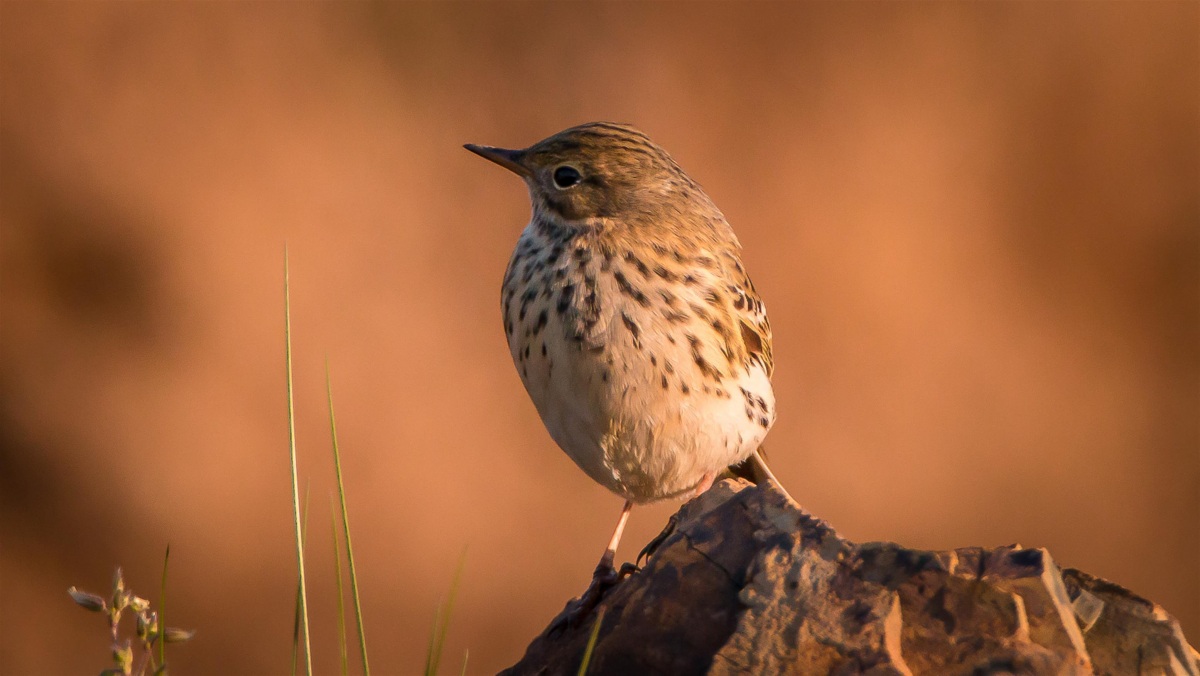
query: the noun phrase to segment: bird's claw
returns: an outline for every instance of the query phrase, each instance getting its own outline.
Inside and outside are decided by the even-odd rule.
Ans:
[[[664,529],[656,536],[640,551],[636,560],[638,566],[643,565],[643,558],[648,563],[649,559],[666,539],[675,532],[677,525],[677,519],[675,515],[672,515]]]
[[[546,633],[550,636],[557,636],[569,628],[578,627],[595,609],[609,589],[639,570],[635,564],[624,563],[619,571],[606,561],[602,561],[595,570],[589,586],[580,597],[569,602],[566,607],[552,622]]]

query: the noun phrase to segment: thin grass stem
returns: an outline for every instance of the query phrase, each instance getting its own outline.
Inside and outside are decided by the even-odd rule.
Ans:
[[[428,652],[425,672],[427,676],[435,676],[438,672],[448,630],[466,559],[466,548],[464,547],[459,559],[445,606],[445,613],[442,612],[442,606],[440,602],[435,617],[435,625]]]
[[[342,583],[341,556],[337,531],[337,509],[332,493],[330,497],[331,521],[331,530],[335,569],[335,585],[337,597],[337,622],[339,651],[341,663],[341,672],[343,676],[348,676],[348,659],[345,610],[344,599],[344,591]]]
[[[336,421],[333,404],[331,380],[328,358],[326,358],[327,391],[331,432],[337,487],[340,504],[344,538],[346,546],[351,588],[362,663],[365,676],[370,674],[363,618],[348,516],[337,434]]]
[[[166,642],[164,638],[166,625],[165,622],[165,608],[166,588],[170,546],[168,542],[165,552],[160,587],[160,596],[157,615],[159,631],[158,643],[160,668],[165,672],[165,644]]]
[[[298,581],[297,587],[294,617],[292,657],[291,666],[291,675],[295,676],[298,653],[298,649],[302,627],[301,620],[301,587]],[[306,490],[303,511],[303,526],[302,530],[305,543],[307,540],[308,509],[310,490],[310,482],[306,482]]]
[[[576,676],[586,676],[593,654],[600,630],[605,614],[606,609],[602,608],[598,613],[588,640],[582,660]]]
[[[435,610],[434,623],[427,648],[427,657],[424,672],[424,676],[434,676],[436,673],[436,668],[434,656],[437,635],[442,621],[441,617],[443,609],[443,605],[440,600]]]
[[[298,481],[295,424],[291,329],[290,310],[290,285],[287,247],[285,243],[284,274],[285,317],[285,354],[290,464],[292,484],[293,510],[299,585],[299,614],[303,628],[306,674],[312,675],[311,653],[309,635],[304,558],[304,535],[302,531],[300,501]]]

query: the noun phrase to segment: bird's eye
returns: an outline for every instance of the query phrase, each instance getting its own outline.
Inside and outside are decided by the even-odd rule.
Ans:
[[[553,175],[553,180],[556,187],[560,189],[566,189],[579,183],[582,177],[578,170],[568,165],[563,165],[555,169]]]

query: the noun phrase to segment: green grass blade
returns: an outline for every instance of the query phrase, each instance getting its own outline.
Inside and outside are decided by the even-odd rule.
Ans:
[[[338,493],[340,503],[344,538],[346,547],[352,597],[353,599],[360,652],[365,676],[370,675],[364,626],[352,544],[340,458],[332,394],[331,380],[328,359],[326,359],[327,390],[332,442]]]
[[[464,658],[462,668],[459,676],[466,676],[469,656],[469,650],[464,652]]]
[[[576,676],[585,676],[590,665],[594,648],[597,642],[599,633],[604,617],[606,609],[602,608],[598,613],[595,621],[578,671]]]
[[[166,627],[164,614],[165,610],[166,586],[170,546],[168,542],[165,551],[160,590],[160,596],[157,613],[159,632],[158,644],[159,652],[159,667],[165,667],[165,645],[166,641],[162,638]]]
[[[304,561],[304,535],[302,530],[297,463],[294,403],[290,310],[290,284],[287,248],[285,244],[284,273],[285,326],[285,354],[290,464],[292,484],[294,528],[295,532],[299,588],[299,613],[303,629],[306,673],[311,676],[312,672]]]
[[[293,642],[291,660],[291,675],[295,676],[298,653],[298,649],[301,633],[302,626],[301,621],[301,586],[298,581],[297,587],[294,617]],[[304,541],[307,541],[308,508],[310,489],[310,483],[306,481],[306,491],[303,512],[303,531]]]
[[[433,676],[436,672],[436,668],[434,664],[434,655],[436,640],[441,623],[441,616],[443,609],[443,605],[440,600],[435,610],[434,622],[427,648],[427,657],[424,670],[425,676]]]
[[[337,596],[337,625],[341,664],[341,672],[343,676],[348,676],[348,655],[346,639],[346,629],[344,599],[344,590],[342,585],[341,556],[337,532],[337,509],[332,493],[330,497],[331,521],[331,530],[335,568],[335,584]]]
[[[445,604],[445,613],[442,612],[442,604],[439,603],[438,609],[435,615],[435,625],[428,652],[425,672],[426,676],[435,676],[438,671],[447,633],[462,575],[465,563],[466,549],[464,548],[459,560],[451,585],[449,595]]]

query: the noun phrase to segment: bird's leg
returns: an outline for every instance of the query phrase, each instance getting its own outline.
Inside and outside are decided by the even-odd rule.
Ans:
[[[668,537],[675,532],[677,524],[676,515],[672,515],[664,529],[647,544],[640,552],[636,560],[638,567],[642,564],[643,559],[647,560]],[[717,472],[709,472],[704,475],[698,483],[690,492],[688,499],[695,498],[711,488],[717,476]]]
[[[614,568],[615,554],[633,505],[632,501],[626,500],[612,537],[595,570],[591,581],[588,587],[578,600],[571,602],[565,610],[552,622],[549,632],[554,635],[568,626],[575,626],[593,610],[600,601],[606,591],[628,574],[624,565],[620,574]]]
[[[711,488],[717,475],[716,472],[710,471],[704,475],[693,490],[688,498],[689,500],[699,496]]]
[[[607,548],[601,558],[596,570],[597,576],[603,571],[612,570],[615,558],[615,554],[631,511],[633,505],[632,501],[626,500],[624,506]]]

